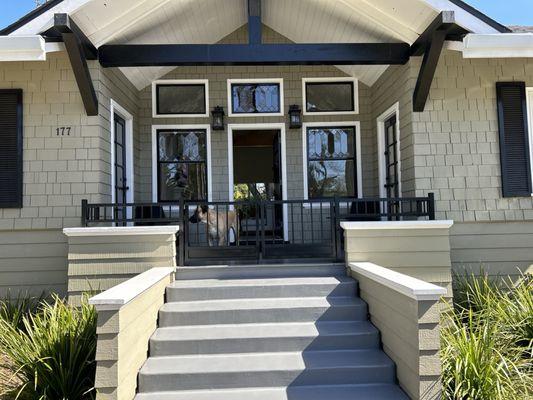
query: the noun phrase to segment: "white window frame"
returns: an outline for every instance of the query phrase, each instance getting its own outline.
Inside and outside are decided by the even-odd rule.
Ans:
[[[233,146],[233,135],[234,131],[243,130],[280,130],[281,148],[281,170],[282,200],[288,200],[287,175],[287,160],[286,137],[286,127],[285,123],[253,123],[251,124],[228,124],[227,129],[228,135],[227,139],[228,143],[228,198],[230,202],[234,202],[234,179]],[[288,240],[288,208],[286,203],[283,207],[284,235],[285,240]]]
[[[531,170],[530,175],[533,181],[533,87],[526,87],[526,106],[527,110],[528,130],[528,135],[530,151],[530,166]],[[532,195],[533,197],[533,192]]]
[[[192,80],[182,79],[178,80],[174,79],[169,79],[167,80],[157,80],[152,82],[152,114],[153,118],[201,118],[210,116],[209,101],[209,81],[206,79],[198,79]],[[158,85],[204,85],[205,95],[205,108],[206,112],[199,114],[158,114],[157,111],[157,89],[156,91]]]
[[[329,115],[350,115],[359,114],[359,92],[358,79],[351,77],[320,77],[318,78],[302,78],[302,87],[303,111],[303,115],[316,115],[320,116]],[[352,82],[354,90],[354,100],[353,98],[354,110],[352,111],[338,111],[316,112],[311,112],[307,111],[307,104],[306,83],[333,83],[335,82]]]
[[[402,197],[401,161],[400,140],[400,125],[399,102],[397,102],[383,113],[377,118],[377,128],[378,162],[379,193],[380,197],[386,198],[386,191],[384,186],[386,180],[385,157],[384,153],[385,149],[384,137],[385,133],[385,122],[393,116],[396,116],[396,137],[397,145],[396,154],[398,162],[398,189],[399,197]]]
[[[134,184],[133,141],[133,116],[115,100],[111,99],[110,102],[110,132],[111,176],[111,199],[114,205],[117,201],[115,192],[116,176],[115,161],[116,157],[115,150],[115,113],[125,120],[125,133],[126,141],[125,145],[126,153],[126,177],[129,188],[126,193],[126,199],[128,203],[134,203]]]
[[[284,116],[284,82],[283,78],[266,78],[262,79],[258,78],[257,79],[227,79],[227,90],[228,112],[228,117],[261,117],[280,116]],[[280,112],[276,113],[233,113],[232,92],[232,84],[246,84],[248,83],[254,84],[261,83],[272,83],[279,84],[280,106]]]
[[[302,153],[303,159],[302,163],[303,169],[303,195],[304,200],[309,200],[308,191],[308,168],[307,145],[307,132],[308,128],[319,127],[327,128],[344,127],[355,127],[355,150],[356,164],[357,194],[357,198],[363,198],[362,171],[361,148],[361,126],[360,121],[341,121],[337,122],[322,122],[302,123]]]
[[[158,184],[159,186],[157,166],[158,162],[157,145],[157,130],[206,130],[206,158],[207,169],[206,173],[208,178],[207,183],[207,201],[212,202],[212,173],[211,150],[211,126],[208,124],[192,124],[188,125],[180,124],[176,124],[172,125],[152,125],[152,200],[154,203],[158,203]]]

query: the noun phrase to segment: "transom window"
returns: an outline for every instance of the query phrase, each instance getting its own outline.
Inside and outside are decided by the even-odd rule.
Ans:
[[[277,80],[268,79],[266,80],[251,80],[247,81],[235,80],[228,80],[228,101],[230,105],[230,115],[240,116],[261,114],[278,115],[283,115],[283,103],[282,92],[283,94],[282,80],[276,79]]]
[[[357,95],[357,80],[350,78],[303,78],[304,114],[311,114],[320,115],[329,114],[353,114],[358,112]]]
[[[208,117],[208,85],[207,80],[166,80],[153,82],[153,117]]]
[[[336,196],[353,197],[357,196],[356,131],[355,126],[337,127],[308,127],[306,131],[307,165],[307,194],[309,199],[324,198]]]
[[[169,202],[178,201],[180,192],[183,188],[184,198],[188,200],[207,200],[207,131],[203,129],[171,130],[162,129],[157,131],[156,137],[157,145],[158,202]]]

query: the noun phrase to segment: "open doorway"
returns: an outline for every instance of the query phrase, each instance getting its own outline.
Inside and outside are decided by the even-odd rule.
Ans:
[[[267,215],[257,216],[258,210],[248,211],[240,217],[240,233],[244,236],[252,236],[257,234],[258,228],[262,231],[271,239],[282,242],[286,236],[285,207],[281,201],[286,199],[284,151],[284,127],[261,125],[235,125],[229,129],[229,175],[230,191],[229,196],[231,201],[267,201],[270,205],[262,211]]]

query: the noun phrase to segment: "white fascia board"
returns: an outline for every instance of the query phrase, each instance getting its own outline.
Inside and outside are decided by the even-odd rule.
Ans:
[[[108,227],[93,227],[71,228],[67,228],[63,229],[63,233],[68,237],[79,237],[102,236],[123,236],[146,235],[155,235],[176,234],[179,230],[179,226],[175,225],[171,225],[167,226],[156,226]]]
[[[93,305],[99,310],[115,310],[119,309],[155,285],[163,279],[175,272],[175,268],[171,267],[160,267],[153,268],[140,274],[89,299],[89,304]]]
[[[386,221],[364,222],[354,222],[344,221],[339,224],[345,230],[387,230],[410,229],[450,229],[454,222],[451,220],[425,220],[423,221]]]
[[[418,301],[437,301],[443,296],[447,294],[447,289],[413,277],[367,262],[353,262],[348,264],[348,269],[353,272],[361,275],[400,293]]]
[[[533,57],[533,33],[506,33],[504,34],[468,34],[463,41],[464,46],[463,53],[463,58],[529,58]]]
[[[46,46],[45,41],[40,35],[30,35],[26,36],[0,36],[0,61],[46,61]]]

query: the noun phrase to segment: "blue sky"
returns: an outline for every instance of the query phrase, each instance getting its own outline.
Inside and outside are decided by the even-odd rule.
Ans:
[[[467,0],[468,3],[504,24],[509,25],[529,25],[533,26],[533,0]],[[0,7],[2,11],[0,14],[0,27],[5,27],[31,10],[35,7],[35,0],[0,0]]]

